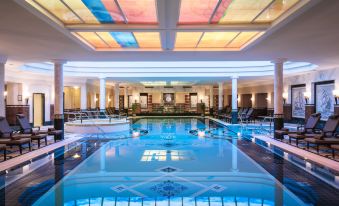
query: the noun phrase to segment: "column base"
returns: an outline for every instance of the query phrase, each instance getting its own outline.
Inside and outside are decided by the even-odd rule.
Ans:
[[[284,126],[284,115],[282,114],[274,114],[274,130],[275,132],[277,130],[281,130]],[[280,135],[275,133],[274,131],[274,133],[274,138],[277,139],[281,139],[284,137]]]
[[[63,140],[64,138],[64,115],[62,114],[55,114],[54,117],[54,128],[57,130],[62,130],[63,132],[60,136],[56,137],[58,140]]]
[[[237,110],[233,110],[231,113],[231,118],[232,116],[231,123],[234,124],[238,124],[238,111]]]

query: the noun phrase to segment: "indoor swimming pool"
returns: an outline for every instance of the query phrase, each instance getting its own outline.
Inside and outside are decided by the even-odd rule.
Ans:
[[[68,149],[62,148],[51,154],[51,160],[39,168],[1,190],[1,200],[4,205],[62,205],[73,206],[77,205],[148,206],[240,206],[279,205],[283,206],[308,205],[327,205],[338,200],[335,194],[330,195],[336,190],[308,173],[304,174],[302,170],[280,157],[250,140],[244,139],[238,130],[226,127],[206,118],[140,118],[133,121],[131,125],[134,131],[148,131],[135,135],[129,131],[124,133],[114,134],[108,134],[86,137],[76,145]],[[2,174],[2,180],[6,181],[11,174],[18,173],[18,169]],[[296,176],[303,173],[303,177]]]

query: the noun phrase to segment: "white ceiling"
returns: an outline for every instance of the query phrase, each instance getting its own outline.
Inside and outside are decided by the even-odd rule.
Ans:
[[[245,61],[268,61],[283,57],[290,61],[307,62],[319,65],[321,69],[334,68],[339,66],[339,0],[322,0],[311,8],[307,8],[285,24],[284,23],[264,36],[259,42],[240,52],[214,52],[210,51],[206,52],[198,51],[191,52],[167,51],[156,52],[146,51],[140,52],[136,51],[114,52],[96,52],[79,43],[45,21],[30,12],[12,0],[2,0],[0,8],[0,54],[5,55],[9,57],[9,64],[19,64],[33,62],[43,62],[55,59],[63,59],[73,61],[126,61],[130,62],[137,61]]]

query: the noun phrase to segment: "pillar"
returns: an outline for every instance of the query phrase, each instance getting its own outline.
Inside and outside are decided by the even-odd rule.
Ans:
[[[86,84],[84,85],[82,85],[80,89],[81,89],[80,93],[81,97],[81,101],[80,108],[82,110],[86,110],[87,108],[87,89]]]
[[[209,96],[210,104],[210,109],[214,108],[213,107],[213,85],[211,85],[210,88],[210,96],[209,94],[210,98]]]
[[[0,56],[0,116],[4,117],[6,116],[5,107],[5,88],[5,65],[8,57]]]
[[[128,88],[129,87],[125,86],[124,91],[124,109],[127,109],[128,107]]]
[[[219,97],[218,95],[218,105],[219,103],[218,107],[218,109],[220,112],[223,108],[223,83],[221,82],[219,82],[219,86],[218,93]]]
[[[64,83],[63,66],[65,62],[66,61],[62,61],[58,60],[59,61],[54,61],[54,96],[55,94],[54,101],[54,125],[55,129],[64,131]],[[64,137],[63,133],[60,137],[62,140]]]
[[[238,93],[237,84],[238,76],[232,76],[232,124],[237,124],[238,122]]]
[[[105,78],[100,78],[100,95],[99,100],[100,106],[100,110],[103,111],[106,109],[106,82]]]
[[[283,128],[284,124],[283,113],[283,95],[282,97],[283,91],[283,75],[284,59],[279,59],[275,61],[274,62],[274,110],[274,130],[278,130],[282,128]]]
[[[114,102],[114,106],[116,111],[119,111],[120,107],[119,109],[119,100],[120,92],[119,83],[115,83],[114,90],[115,88],[114,95],[115,95]]]

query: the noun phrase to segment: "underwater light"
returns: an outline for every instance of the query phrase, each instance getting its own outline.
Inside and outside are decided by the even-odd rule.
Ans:
[[[73,155],[73,158],[76,159],[82,157],[77,153]]]
[[[139,137],[140,136],[140,132],[138,131],[133,131],[132,133],[132,137]]]
[[[204,137],[205,135],[205,131],[198,131],[198,136],[200,137]]]

